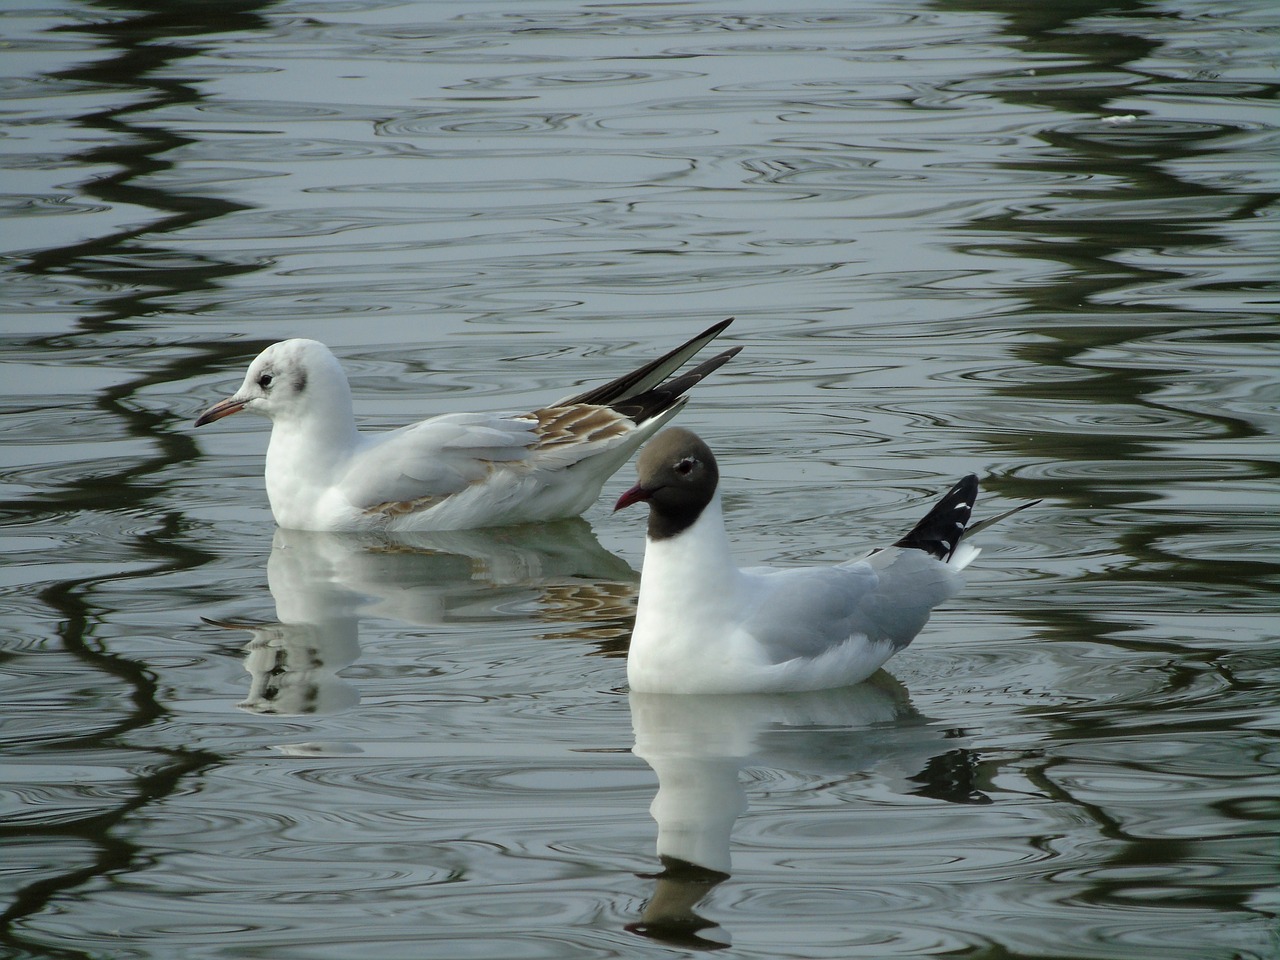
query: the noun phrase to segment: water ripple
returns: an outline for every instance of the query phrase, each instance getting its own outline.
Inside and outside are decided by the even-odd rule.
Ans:
[[[1043,133],[1053,143],[1079,142],[1099,145],[1118,151],[1165,151],[1171,144],[1183,149],[1188,142],[1213,139],[1263,128],[1202,120],[1163,118],[1143,118],[1123,123],[1109,123],[1104,120],[1083,121],[1065,124]]]
[[[567,86],[608,87],[648,83],[667,83],[672,81],[699,78],[702,74],[690,71],[664,70],[627,70],[598,68],[541,72],[529,74],[516,74],[471,78],[461,83],[451,85],[445,88],[469,92],[501,90],[524,91]]]
[[[4,17],[15,76],[0,81],[9,124],[6,379],[5,697],[12,938],[22,951],[151,956],[627,958],[704,944],[661,940],[663,912],[695,927],[695,907],[742,956],[1072,955],[1165,960],[1261,960],[1274,952],[1276,457],[1274,246],[1274,5],[1249,0],[1162,17],[1046,5],[995,15],[951,8],[716,11],[704,5],[457,7],[354,1],[322,10],[174,3],[164,11],[12,11]],[[731,829],[732,874],[691,885],[655,857],[655,774],[640,754],[621,661],[632,621],[643,520],[592,508],[590,556],[537,542],[275,545],[261,477],[266,424],[242,417],[193,434],[191,417],[235,385],[264,342],[298,334],[330,341],[350,372],[362,422],[390,427],[439,410],[525,408],[630,367],[691,328],[733,314],[743,354],[700,388],[681,418],[721,449],[731,532],[743,562],[836,560],[901,533],[952,475],[979,471],[990,510],[1040,496],[1043,504],[990,530],[968,586],[891,665],[905,717],[853,729],[777,730],[732,779],[748,803]],[[282,580],[281,555],[306,562]]]

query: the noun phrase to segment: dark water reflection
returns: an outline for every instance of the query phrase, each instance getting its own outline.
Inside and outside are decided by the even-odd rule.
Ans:
[[[121,9],[121,18],[50,26],[48,37],[88,37],[95,55],[87,62],[44,73],[31,95],[76,97],[100,88],[126,101],[63,117],[69,140],[97,140],[100,145],[67,153],[29,153],[9,169],[48,166],[62,171],[110,169],[76,185],[83,210],[129,205],[155,212],[146,223],[19,254],[5,283],[17,309],[55,315],[89,308],[68,331],[49,329],[23,336],[6,323],[4,352],[12,360],[37,362],[76,351],[77,338],[127,343],[136,318],[152,313],[151,299],[168,291],[202,289],[248,267],[183,256],[160,245],[160,235],[244,207],[213,196],[191,196],[140,185],[137,178],[172,167],[161,155],[188,140],[134,118],[155,106],[196,98],[190,86],[152,75],[200,49],[163,42],[220,29],[261,29],[252,4],[103,5],[109,16]],[[19,754],[56,769],[59,757],[111,756],[119,774],[111,788],[89,791],[77,775],[61,784],[56,776],[25,795],[25,802],[45,808],[42,816],[18,816],[0,828],[0,838],[23,849],[21,861],[30,871],[3,912],[4,923],[47,909],[53,898],[94,878],[130,868],[150,855],[121,829],[138,810],[162,802],[191,777],[222,759],[216,753],[193,746],[137,746],[136,735],[164,719],[155,673],[137,659],[114,652],[100,641],[97,628],[106,611],[94,595],[105,577],[93,574],[39,585],[35,596],[46,612],[36,622],[53,618],[59,650],[73,664],[70,673],[95,680],[87,689],[78,681],[78,696],[116,707],[89,724],[79,710],[41,718],[38,729],[25,728],[14,743]],[[188,375],[190,360],[156,369],[78,400],[118,438],[137,437],[154,450],[81,476],[61,473],[55,486],[5,503],[5,513],[29,527],[38,518],[56,521],[79,512],[140,510],[155,496],[148,481],[157,471],[196,455],[189,438],[163,430],[164,417],[139,408],[132,400],[140,391]],[[171,508],[163,508],[154,528],[136,538],[132,555],[113,558],[115,564],[140,567],[134,577],[205,564],[210,556],[177,537],[182,521]],[[79,951],[44,948],[46,956],[79,955]],[[58,855],[67,846],[75,852],[69,861]],[[8,248],[24,238],[17,228]],[[6,414],[16,414],[9,395]]]
[[[744,956],[1044,956],[1216,960],[1274,957],[1277,947],[1276,709],[1277,361],[1275,315],[1275,8],[1271,3],[1067,2],[744,9],[405,4],[91,3],[7,11],[5,243],[3,539],[4,951],[15,957],[648,956],[657,945],[731,948]],[[885,536],[952,475],[978,469],[991,502],[1045,499],[990,541],[970,588],[875,684],[831,696],[668,703],[625,694],[622,661],[639,559],[638,528],[600,508],[574,525],[393,544],[272,532],[261,484],[262,424],[242,423],[197,443],[188,422],[266,342],[301,333],[329,341],[351,369],[362,414],[376,427],[441,410],[520,407],[610,371],[728,314],[744,351],[681,417],[725,451],[730,522],[744,562],[831,559]]]

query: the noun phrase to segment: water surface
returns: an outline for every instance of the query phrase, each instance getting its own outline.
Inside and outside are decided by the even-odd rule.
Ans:
[[[6,956],[39,958],[653,957],[724,946],[741,957],[969,957],[1262,960],[1280,951],[1276,627],[1280,371],[1275,318],[1278,10],[1261,0],[1008,3],[635,4],[132,2],[6,8],[4,85],[3,481],[3,933]],[[622,371],[726,315],[742,354],[702,386],[681,418],[719,452],[732,534],[743,563],[834,561],[896,536],[960,473],[979,473],[988,511],[1038,497],[1044,503],[991,531],[967,589],[870,684],[818,696],[697,700],[628,694],[623,660],[641,559],[642,517],[607,505],[630,481],[627,467],[581,522],[393,542],[274,531],[261,480],[266,424],[238,416],[196,433],[190,423],[268,342],[298,334],[327,341],[349,369],[362,422],[374,429],[449,410],[530,408]]]

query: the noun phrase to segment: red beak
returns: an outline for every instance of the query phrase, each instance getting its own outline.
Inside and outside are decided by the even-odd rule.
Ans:
[[[652,496],[652,492],[645,490],[639,483],[622,494],[617,501],[614,508],[615,513],[618,510],[636,503],[650,500]]]
[[[196,419],[194,426],[198,427],[215,421],[243,410],[247,401],[231,397],[218,402],[206,410]]]

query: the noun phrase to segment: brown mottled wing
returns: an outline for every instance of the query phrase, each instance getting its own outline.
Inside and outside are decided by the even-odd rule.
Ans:
[[[587,404],[573,404],[545,408],[535,411],[532,415],[536,422],[534,431],[537,436],[535,447],[541,451],[558,446],[575,445],[620,437],[634,429],[634,425],[629,418],[607,407]]]

